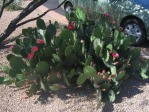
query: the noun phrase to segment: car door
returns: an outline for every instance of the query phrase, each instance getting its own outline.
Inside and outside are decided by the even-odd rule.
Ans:
[[[73,0],[78,3],[76,5],[81,7],[86,11],[84,12],[90,13],[94,11],[95,5],[96,0]]]
[[[120,20],[118,20],[120,17],[122,13],[123,15],[123,8],[124,10],[125,6],[123,6],[123,3],[127,1],[132,1],[130,0],[93,0],[96,1],[96,12],[98,12],[102,14],[109,13],[113,19],[113,20],[118,21]]]
[[[87,10],[90,10],[90,15],[89,13],[90,17],[91,18],[95,20],[101,17],[100,16],[100,15],[105,13],[108,12],[109,6],[109,0],[85,0],[89,2],[87,3],[89,7],[88,8]]]
[[[102,13],[106,13],[109,12],[110,5],[110,1],[112,0],[93,0],[95,3],[96,12]]]
[[[98,0],[70,0],[74,6],[75,7],[79,7],[83,8],[85,12],[86,12],[89,17],[93,18],[93,14],[95,17],[96,12],[95,14],[96,10],[97,6],[96,8]]]
[[[69,0],[73,5],[75,7],[80,7],[84,9],[89,9],[87,8],[91,6],[89,6],[90,2],[91,1],[93,0]]]

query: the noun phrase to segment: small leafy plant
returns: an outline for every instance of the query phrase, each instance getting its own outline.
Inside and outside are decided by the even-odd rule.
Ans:
[[[14,83],[18,87],[25,89],[25,93],[30,97],[38,91],[57,90],[61,88],[61,82],[65,82],[65,84],[69,86],[70,84],[75,83],[79,85],[85,84],[86,81],[90,81],[93,85],[97,91],[97,95],[107,95],[110,101],[114,103],[116,95],[119,93],[120,86],[123,81],[127,79],[131,76],[135,76],[137,75],[145,79],[149,77],[147,74],[149,73],[148,68],[148,61],[144,62],[140,59],[140,49],[129,47],[134,41],[133,37],[131,38],[126,38],[122,30],[122,28],[118,28],[115,21],[110,18],[108,14],[102,15],[100,20],[96,21],[89,21],[85,13],[80,9],[75,9],[71,14],[67,14],[67,18],[70,20],[68,26],[63,27],[59,35],[57,37],[56,33],[59,25],[56,21],[53,25],[51,22],[46,26],[44,21],[41,19],[37,20],[37,28],[31,28],[23,29],[22,33],[25,37],[23,40],[19,39],[16,40],[16,44],[12,49],[12,53],[7,56],[7,58],[10,63],[10,67],[2,66],[3,71],[9,75],[5,77],[0,77],[0,83],[8,85]]]
[[[9,11],[13,11],[22,10],[24,8],[21,7],[22,3],[22,0],[14,0],[14,2],[9,5],[6,9]],[[6,0],[6,3],[10,1],[8,0]]]

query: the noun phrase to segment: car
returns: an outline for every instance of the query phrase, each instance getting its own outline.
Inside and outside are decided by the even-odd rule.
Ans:
[[[79,7],[83,8],[86,13],[89,13],[92,18],[94,18],[96,14],[103,14],[108,13],[116,22],[120,27],[122,27],[126,35],[131,35],[135,37],[136,41],[136,43],[140,43],[145,40],[149,40],[149,0],[68,0],[64,3],[63,8],[64,10],[70,13],[72,8],[75,7]],[[61,3],[65,0],[59,0],[59,3]]]

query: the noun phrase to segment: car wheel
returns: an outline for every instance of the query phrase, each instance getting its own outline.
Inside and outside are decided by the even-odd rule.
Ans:
[[[121,25],[126,35],[126,36],[130,36],[131,35],[135,37],[136,41],[135,45],[136,44],[139,44],[143,42],[146,38],[146,32],[145,28],[143,24],[140,20],[132,18],[133,19],[129,19],[123,22],[123,24]]]
[[[69,2],[65,4],[64,8],[66,12],[71,13],[73,6],[70,2]]]

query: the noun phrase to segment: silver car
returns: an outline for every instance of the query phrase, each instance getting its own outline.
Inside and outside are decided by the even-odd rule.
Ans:
[[[149,0],[67,0],[63,6],[64,10],[70,12],[73,6],[74,7],[79,7],[83,8],[85,12],[91,16],[92,18],[99,17],[96,15],[100,14],[109,13],[116,22],[117,24],[123,28],[126,35],[132,35],[136,37],[136,43],[140,43],[145,40],[148,39],[149,39]],[[64,1],[63,0],[59,0],[60,3]]]

